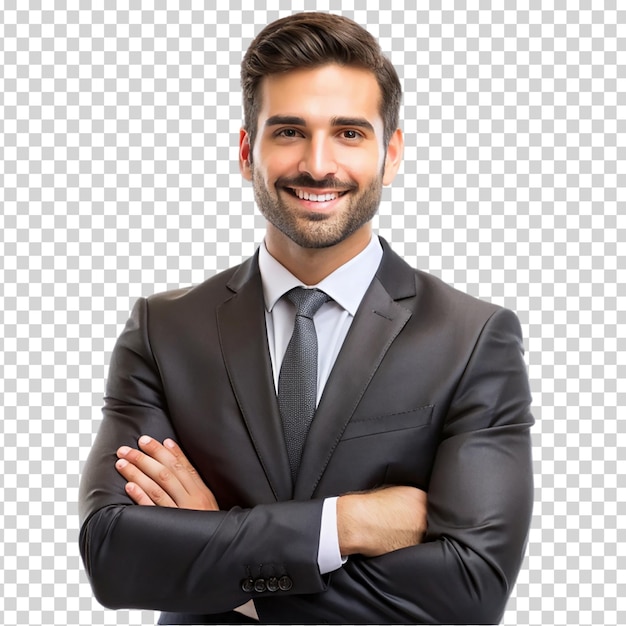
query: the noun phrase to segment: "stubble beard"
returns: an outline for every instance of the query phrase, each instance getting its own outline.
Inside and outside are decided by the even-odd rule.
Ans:
[[[359,193],[351,190],[347,205],[339,213],[331,214],[320,212],[298,213],[281,198],[277,189],[272,194],[254,168],[252,168],[252,180],[256,203],[262,215],[275,227],[300,247],[313,249],[330,247],[340,243],[373,219],[379,209],[382,193],[382,173],[373,180],[368,187]],[[298,201],[294,197],[294,204]]]

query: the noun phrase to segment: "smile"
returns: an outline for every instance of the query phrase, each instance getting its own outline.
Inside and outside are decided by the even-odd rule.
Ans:
[[[291,194],[302,200],[313,202],[328,202],[336,199],[344,195],[347,191],[341,192],[332,192],[317,194],[308,192],[300,189],[294,188],[286,188]]]

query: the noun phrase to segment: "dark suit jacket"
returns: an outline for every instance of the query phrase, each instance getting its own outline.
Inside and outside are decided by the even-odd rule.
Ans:
[[[209,614],[228,612],[253,597],[262,623],[483,623],[499,621],[521,565],[532,507],[530,394],[518,319],[509,311],[460,293],[425,273],[411,269],[383,243],[384,257],[359,309],[326,386],[309,433],[293,493],[267,346],[262,289],[256,256],[198,286],[139,300],[113,351],[103,421],[81,480],[81,552],[97,600],[111,608],[151,608],[179,614],[162,616],[166,623],[218,623],[228,618]],[[341,569],[322,577],[316,563],[323,498],[393,484],[416,486],[428,492],[428,532],[425,543],[375,558],[351,557]],[[124,444],[135,447],[144,432],[160,440],[170,436],[178,441],[217,499],[222,511],[210,512],[135,506],[124,493],[124,481],[114,468],[116,448]],[[288,581],[277,591],[243,591],[241,581],[277,581]]]

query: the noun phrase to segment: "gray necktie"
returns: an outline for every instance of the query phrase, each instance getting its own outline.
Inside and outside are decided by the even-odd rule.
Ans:
[[[293,333],[284,356],[279,375],[278,394],[279,406],[292,475],[294,482],[298,471],[303,446],[316,409],[317,387],[317,369],[318,359],[317,336],[313,320],[315,313],[330,297],[320,290],[297,287],[284,294],[296,307],[296,314]]]

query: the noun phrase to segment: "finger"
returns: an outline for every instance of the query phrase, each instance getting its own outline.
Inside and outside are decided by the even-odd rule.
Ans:
[[[163,443],[166,448],[170,451],[176,460],[176,467],[180,468],[179,478],[192,498],[194,508],[198,507],[204,510],[219,510],[219,506],[215,497],[211,490],[206,484],[193,465],[187,459],[178,444],[171,439],[166,439]]]
[[[163,444],[166,449],[171,453],[175,460],[175,464],[173,468],[178,474],[179,479],[188,492],[190,493],[199,487],[203,489],[209,490],[195,468],[188,460],[176,442],[169,438],[164,440]]]
[[[118,470],[129,482],[135,482],[145,491],[155,504],[162,506],[178,506],[178,502],[185,496],[186,492],[178,480],[166,466],[138,450],[124,446],[117,450],[117,454],[121,461],[125,461],[128,465],[118,462],[116,466]]]
[[[168,440],[168,449],[146,434],[139,438],[140,450],[123,447],[118,450],[118,456],[127,459],[136,465],[162,487],[179,508],[188,508],[196,510],[220,510],[213,494],[205,484],[180,449],[172,440]],[[172,443],[175,449],[172,453]]]
[[[149,477],[131,463],[124,459],[119,459],[116,463],[116,469],[127,481],[126,490],[128,495],[138,504],[146,505],[150,503],[154,505],[168,507],[176,507],[176,504],[162,488]],[[133,485],[129,490],[128,485]]]
[[[155,506],[155,503],[152,501],[141,487],[135,483],[129,481],[125,486],[125,490],[126,492],[136,504],[144,506]]]
[[[138,441],[140,447],[143,452],[160,463],[165,467],[169,469],[184,491],[186,495],[192,494],[200,485],[204,487],[204,483],[199,478],[196,471],[186,458],[181,449],[170,439],[166,439],[169,445],[167,447],[148,435],[142,435]],[[174,444],[173,449],[170,444]]]

